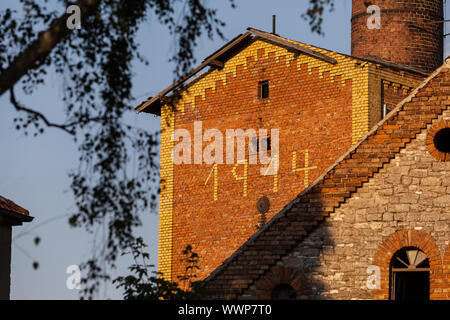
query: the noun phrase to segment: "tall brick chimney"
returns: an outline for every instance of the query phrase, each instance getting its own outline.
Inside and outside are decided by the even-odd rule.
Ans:
[[[413,68],[426,73],[431,73],[443,63],[443,0],[353,0],[352,15],[352,42],[351,47],[352,55],[360,58],[369,57],[374,57]],[[375,23],[376,11],[367,12],[370,6],[378,6],[380,15],[379,30]]]

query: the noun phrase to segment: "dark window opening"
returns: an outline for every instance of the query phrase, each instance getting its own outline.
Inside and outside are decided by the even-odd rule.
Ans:
[[[276,286],[275,286],[272,291],[271,298],[273,300],[295,300],[296,298],[296,293],[294,289],[291,285],[287,284],[280,284]]]
[[[391,298],[395,300],[429,300],[430,282],[429,260],[424,252],[415,248],[403,248],[394,255],[391,264]]]
[[[394,272],[395,292],[395,300],[429,300],[429,272]]]
[[[434,138],[434,144],[437,150],[444,153],[450,153],[450,128],[445,128],[436,133],[435,137]]]
[[[261,142],[264,149],[264,146],[268,152],[269,151],[271,150],[271,139],[269,136],[268,138],[262,139],[261,138]]]
[[[261,99],[265,99],[269,97],[269,81],[261,81],[263,82],[259,82],[258,91],[259,96]]]
[[[251,151],[257,153],[259,152],[261,146],[264,151],[264,149],[267,151],[271,151],[271,138],[269,137],[267,138],[260,138],[258,143],[258,141],[256,138],[252,139],[251,144]]]

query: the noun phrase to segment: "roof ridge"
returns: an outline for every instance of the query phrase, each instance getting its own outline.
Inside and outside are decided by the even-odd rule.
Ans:
[[[309,48],[303,43],[292,40],[273,34],[253,28],[249,27],[246,33],[238,35],[213,53],[205,58],[202,63],[153,97],[150,97],[135,108],[138,113],[146,110],[154,105],[158,105],[161,99],[169,93],[174,91],[206,67],[211,67],[219,68],[223,67],[223,62],[219,59],[231,51],[242,45],[248,45],[250,41],[256,38],[260,38],[269,42],[272,41],[279,46],[283,46],[288,50],[299,52],[310,56],[316,59],[319,59],[328,63],[335,64],[339,63],[334,58],[330,57],[323,53],[315,51]],[[332,52],[322,48],[311,46],[328,52]],[[336,52],[332,53],[341,54]]]
[[[367,62],[384,66],[412,73],[418,74],[424,77],[428,77],[430,75],[412,67],[407,66],[392,62],[376,57],[358,57],[348,54],[337,51],[335,51],[315,45],[306,43],[298,40],[294,40],[289,38],[257,29],[249,27],[247,30],[252,29],[262,32],[269,35],[273,35],[285,40],[307,48],[311,47],[315,49],[324,51],[330,54],[334,54],[346,57],[347,58],[357,60],[361,62]]]
[[[224,63],[220,58],[240,46],[249,44],[252,39],[259,38],[266,41],[276,43],[273,45],[283,46],[288,50],[295,51],[332,64],[338,64],[337,60],[325,53],[343,56],[347,58],[367,63],[371,63],[381,65],[403,71],[419,74],[426,77],[426,74],[412,68],[387,61],[376,60],[357,57],[302,42],[297,40],[293,40],[282,36],[257,29],[248,26],[246,33],[238,35],[211,54],[206,57],[199,65],[153,97],[149,97],[134,109],[138,112],[145,111],[153,106],[161,107],[161,99],[171,92],[175,92],[178,89],[187,81],[193,77],[206,67],[222,68]],[[150,113],[161,115],[159,110]]]
[[[248,30],[251,29],[259,31],[267,34],[276,36],[284,40],[291,42],[307,47],[313,47],[317,49],[326,51],[330,53],[338,54],[339,55],[343,55],[359,60],[361,60],[362,59],[352,56],[336,51],[317,46],[318,45],[308,44],[306,43],[298,40],[294,40],[277,34],[270,33],[266,31],[265,31],[255,28],[250,27],[246,29]]]
[[[392,146],[387,145],[387,139],[378,139],[386,143],[384,152],[376,153],[377,157],[370,157],[370,153],[365,153],[357,154],[358,149],[362,147],[364,143],[369,144],[369,140],[376,137],[378,130],[383,129],[385,124],[389,121],[396,121],[396,118],[420,91],[435,78],[445,69],[450,69],[450,61],[448,57],[444,64],[435,71],[426,79],[402,101],[382,120],[376,125],[363,137],[342,156],[308,187],[289,203],[265,225],[257,232],[253,235],[237,250],[217,268],[205,279],[206,285],[217,278],[223,270],[239,259],[243,251],[255,244],[259,237],[268,232],[273,225],[284,217],[292,217],[310,214],[310,218],[323,217],[322,221],[332,212],[349,198],[357,189],[361,187],[367,182],[388,163],[394,158],[397,153],[408,145],[420,131],[421,132],[434,118],[420,119],[423,123],[421,129],[409,130],[413,132],[414,137],[404,138],[407,142],[391,142]],[[308,201],[314,198],[314,192],[315,188],[320,188],[321,183],[325,184],[327,178],[340,178],[341,182],[350,179],[342,174],[339,170],[339,166],[343,164],[346,160],[350,163],[363,163],[367,159],[375,160],[379,159],[366,168],[367,172],[367,176],[361,177],[359,182],[348,183],[347,190],[343,194],[342,190],[337,190],[333,193],[320,194],[323,204],[320,203],[316,204]],[[244,281],[245,285],[241,283],[235,290],[235,294],[239,294],[261,277],[263,273],[252,272],[253,278],[249,281]],[[314,229],[310,229],[308,233],[300,235],[295,244],[290,244],[286,250],[291,251],[294,246],[302,241]],[[385,128],[386,133],[392,134],[397,130]],[[272,259],[269,265],[273,265],[282,258]],[[298,213],[288,214],[296,209],[294,206],[298,206]],[[282,230],[285,230],[290,226],[288,225]],[[413,122],[412,116],[408,119]],[[352,157],[352,155],[358,155],[358,157]],[[383,156],[378,159],[378,155]],[[327,207],[331,203],[333,204]]]
[[[334,58],[330,57],[323,53],[316,51],[312,50],[302,43],[285,38],[275,34],[270,33],[249,27],[247,30],[251,33],[257,37],[269,42],[273,41],[276,45],[283,46],[287,46],[289,49],[298,51],[306,55],[308,55],[316,59],[322,60],[329,63],[334,64],[338,63]]]

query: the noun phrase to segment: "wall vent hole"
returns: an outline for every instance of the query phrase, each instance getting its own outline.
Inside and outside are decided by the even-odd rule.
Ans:
[[[436,134],[434,138],[434,144],[437,150],[444,153],[450,153],[450,128],[445,128],[436,133]]]

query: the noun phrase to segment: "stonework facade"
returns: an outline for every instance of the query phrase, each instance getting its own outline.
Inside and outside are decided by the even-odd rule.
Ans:
[[[267,299],[273,292],[274,286],[283,283],[295,291],[297,299],[392,299],[399,288],[393,284],[393,280],[400,271],[411,272],[426,272],[427,277],[421,288],[428,299],[450,299],[450,277],[448,259],[450,232],[450,218],[448,209],[450,205],[450,164],[446,157],[436,158],[430,150],[428,137],[436,135],[435,130],[449,130],[445,125],[450,117],[449,99],[450,87],[450,61],[448,61],[420,85],[363,139],[287,206],[231,256],[207,278],[205,288],[209,298],[222,299],[250,298]],[[427,264],[425,269],[418,268],[413,264],[406,264],[407,268],[397,271],[394,267],[397,254],[403,250],[416,255],[419,250]],[[377,270],[378,279],[374,288],[369,283],[368,270]],[[443,135],[445,146],[450,145],[450,135]],[[310,292],[307,298],[303,292]]]
[[[331,214],[327,221],[308,236],[288,255],[278,262],[274,268],[281,266],[289,268],[302,274],[304,281],[299,287],[311,288],[310,299],[389,299],[389,263],[395,252],[403,247],[416,247],[424,251],[431,261],[431,299],[450,299],[448,264],[447,271],[443,269],[445,256],[450,243],[450,162],[437,161],[426,149],[426,136],[431,125],[418,135],[416,140],[412,142],[344,204]],[[381,268],[381,289],[373,291],[367,288],[367,267],[375,264]],[[248,292],[265,297],[258,289],[259,282],[255,282]],[[450,111],[444,116],[449,119]],[[274,288],[267,287],[268,291]]]

